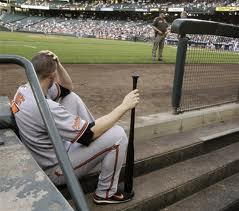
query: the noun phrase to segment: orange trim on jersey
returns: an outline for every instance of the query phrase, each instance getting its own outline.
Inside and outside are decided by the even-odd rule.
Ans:
[[[106,199],[110,198],[109,197],[109,192],[113,185],[115,174],[118,161],[119,147],[119,145],[115,145],[116,152],[115,161],[113,174],[111,180],[110,187],[107,189],[106,194]]]
[[[71,143],[75,143],[83,134],[87,128],[89,124],[90,123],[86,122],[75,138],[71,141]]]
[[[20,106],[23,101],[24,103],[25,99],[21,92],[18,92],[15,97],[13,101],[14,103],[15,101],[16,105]]]
[[[74,125],[73,123],[72,128],[76,130],[80,130],[81,126],[80,128],[80,118],[81,117],[77,116],[74,121]]]
[[[16,103],[13,101],[11,105],[11,109],[13,114],[16,114],[19,110],[19,109]]]

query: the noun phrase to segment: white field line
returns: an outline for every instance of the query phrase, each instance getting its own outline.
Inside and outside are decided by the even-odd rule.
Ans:
[[[38,47],[31,45],[24,45],[20,44],[8,43],[2,43],[5,44],[6,48],[8,46],[14,46],[21,47],[25,47],[35,49]]]
[[[27,47],[35,49],[38,48],[36,46],[24,45],[22,46]]]

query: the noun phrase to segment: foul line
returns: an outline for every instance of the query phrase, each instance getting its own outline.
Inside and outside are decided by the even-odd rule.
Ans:
[[[22,46],[31,48],[36,49],[36,48],[37,47],[28,45],[24,45]]]

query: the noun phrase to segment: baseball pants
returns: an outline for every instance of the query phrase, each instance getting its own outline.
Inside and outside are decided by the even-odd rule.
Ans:
[[[158,48],[158,60],[161,60],[163,57],[162,53],[163,53],[164,44],[165,38],[164,36],[157,35],[154,40],[153,44],[152,53],[152,58],[155,62],[156,58],[156,53]]]
[[[85,175],[91,170],[99,163],[101,163],[101,171],[99,176],[97,188],[95,193],[99,196],[105,198],[111,197],[117,190],[118,183],[120,171],[124,160],[125,160],[126,151],[128,143],[128,139],[123,129],[119,126],[115,125],[110,129],[98,138],[92,142],[89,146],[85,146],[80,144],[76,142],[67,146],[67,151],[75,173],[78,178],[79,178]],[[89,122],[93,122],[94,118],[93,117],[79,96],[72,92],[61,100],[60,99],[60,103],[70,112],[75,115],[79,115],[83,119],[87,120]],[[50,177],[54,184],[59,185],[65,183],[65,179],[63,174],[59,165],[58,165],[46,170],[46,174]]]

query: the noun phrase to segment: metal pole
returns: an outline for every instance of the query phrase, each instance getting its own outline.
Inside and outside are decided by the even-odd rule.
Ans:
[[[172,104],[174,114],[176,114],[180,113],[180,106],[182,91],[183,79],[184,73],[184,69],[186,57],[187,47],[188,40],[184,35],[179,38],[179,40],[177,50],[176,62],[175,67],[174,81],[173,85]]]
[[[75,203],[77,210],[82,211],[88,211],[89,209],[86,203],[83,192],[80,185],[78,180],[75,175],[70,161],[65,149],[62,141],[60,137],[51,113],[40,86],[39,81],[36,74],[33,66],[31,62],[24,58],[16,55],[6,55],[0,54],[0,63],[12,63],[17,64],[25,68],[26,75],[30,84],[35,98],[42,117],[51,139],[60,165],[66,179],[66,182],[72,197]]]

